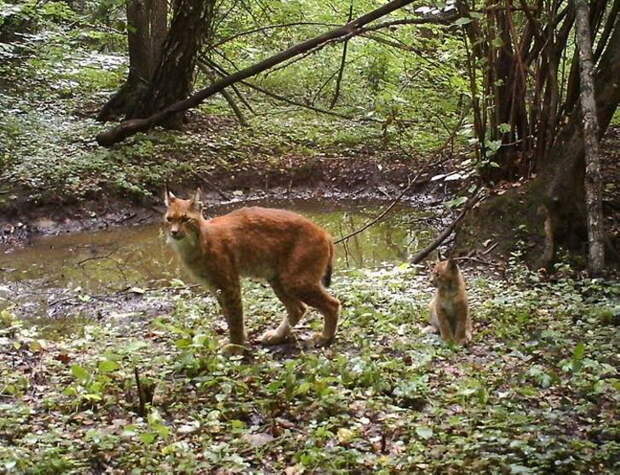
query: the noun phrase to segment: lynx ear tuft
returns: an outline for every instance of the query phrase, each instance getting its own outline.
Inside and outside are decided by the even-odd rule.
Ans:
[[[171,202],[173,202],[176,198],[176,196],[171,192],[169,190],[167,186],[165,186],[164,193],[164,201],[166,206],[169,206]]]
[[[201,191],[200,187],[198,187],[190,203],[193,208],[199,211],[201,211],[202,207],[201,196]]]
[[[451,257],[449,258],[448,259],[448,268],[451,270],[455,270],[457,269],[457,265],[456,260],[455,260]]]

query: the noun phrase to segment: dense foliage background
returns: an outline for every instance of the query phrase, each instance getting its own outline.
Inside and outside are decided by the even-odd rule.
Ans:
[[[474,209],[468,251],[499,247],[507,259],[492,263],[485,252],[465,270],[474,318],[474,343],[466,349],[451,346],[424,332],[431,293],[426,268],[404,262],[371,269],[336,269],[333,289],[345,306],[337,343],[323,351],[295,344],[271,351],[252,344],[253,358],[225,358],[219,350],[225,327],[214,300],[176,278],[152,288],[131,287],[99,294],[77,285],[60,289],[41,289],[36,281],[26,295],[69,307],[61,320],[36,319],[17,312],[13,296],[20,284],[0,278],[0,473],[158,472],[219,473],[258,471],[287,473],[344,472],[409,473],[413,472],[598,473],[619,471],[620,442],[617,334],[619,289],[616,280],[590,279],[573,266],[583,254],[583,232],[574,253],[562,248],[554,265],[541,272],[525,269],[523,262],[544,237],[539,207],[554,196],[530,185],[553,183],[554,172],[572,171],[571,150],[551,140],[561,128],[573,122],[574,91],[575,43],[571,2],[562,0],[416,1],[378,21],[396,23],[349,38],[342,68],[344,41],[336,41],[227,89],[229,97],[217,95],[186,115],[182,130],[155,128],[103,149],[94,138],[112,124],[95,120],[104,106],[126,81],[130,67],[126,2],[120,0],[0,1],[0,214],[10,217],[42,208],[45,218],[92,203],[117,209],[119,203],[158,204],[164,182],[181,189],[201,183],[213,196],[242,195],[249,190],[298,185],[311,190],[317,176],[321,185],[389,196],[422,168],[448,212],[464,204],[474,182],[483,184],[494,207]],[[208,0],[212,8],[192,79],[193,90],[387,3],[379,0]],[[250,334],[256,336],[280,318],[283,309],[265,288],[253,283],[243,292]],[[592,1],[595,50],[601,60],[618,34],[618,2]],[[613,211],[617,189],[617,111],[612,122],[604,179],[609,235],[619,236]],[[510,55],[512,84],[525,88],[510,95],[498,94],[508,79],[495,76],[507,47],[532,54],[530,67],[520,70],[520,55]],[[523,136],[514,123],[496,119],[501,104],[522,105],[535,134]],[[153,315],[124,308],[137,299],[160,311]],[[17,221],[2,228],[2,237],[28,227]],[[174,8],[191,0],[177,0],[168,5],[167,20],[172,21]],[[574,187],[565,195],[574,203],[584,203]],[[146,390],[147,401],[139,401],[137,379]],[[311,317],[299,337],[320,322]],[[96,313],[77,309],[95,301]],[[458,4],[473,7],[468,14],[457,13]],[[94,210],[83,220],[101,217]]]

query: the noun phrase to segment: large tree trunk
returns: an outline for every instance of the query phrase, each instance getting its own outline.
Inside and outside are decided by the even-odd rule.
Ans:
[[[591,275],[601,275],[605,266],[604,229],[602,206],[602,180],[599,153],[598,128],[599,130],[594,91],[592,49],[589,19],[589,11],[586,0],[576,0],[576,20],[577,41],[579,53],[580,72],[581,108],[583,116],[583,126],[585,157],[586,164],[584,185],[585,189],[589,248],[589,267]]]
[[[497,250],[507,255],[512,249],[516,240],[525,237],[526,249],[526,260],[539,266],[548,267],[553,263],[558,244],[581,254],[585,249],[583,245],[587,240],[587,214],[584,183],[585,169],[584,151],[583,116],[580,107],[573,107],[566,123],[549,148],[548,158],[538,154],[538,176],[527,185],[499,196],[490,197],[480,208],[472,210],[458,236],[458,247],[463,250],[470,250],[489,237],[499,243]],[[594,76],[594,88],[596,92],[596,109],[599,126],[598,139],[604,134],[620,102],[620,15],[616,14],[607,19],[613,26],[613,30],[600,57]],[[526,229],[528,234],[521,235],[519,229]]]
[[[114,128],[101,133],[97,137],[97,142],[104,146],[110,146],[138,132],[147,130],[157,124],[163,123],[176,114],[198,105],[208,98],[235,83],[269,69],[278,64],[336,39],[348,36],[352,36],[360,32],[362,27],[375,20],[413,2],[413,0],[394,0],[370,12],[343,26],[316,37],[295,45],[256,64],[236,72],[227,77],[220,79],[205,89],[201,90],[184,100],[176,102],[144,119],[135,119],[126,121]]]
[[[580,108],[574,107],[567,123],[558,136],[552,148],[552,153],[546,163],[542,164],[540,180],[547,184],[546,193],[551,212],[556,216],[559,228],[555,233],[572,241],[583,240],[586,228],[586,216],[584,180],[585,171],[584,150],[584,139],[582,123],[583,116]],[[599,140],[606,130],[620,101],[620,19],[620,15],[608,20],[614,22],[614,30],[602,55],[595,74],[596,107],[599,126]]]
[[[160,62],[147,88],[133,110],[128,115],[129,119],[148,117],[154,113],[176,102],[184,99],[191,93],[197,56],[208,28],[209,20],[212,18],[215,0],[176,0],[173,18],[168,34],[164,43]],[[184,110],[170,115],[162,125],[171,128],[178,128],[183,124]]]
[[[140,97],[144,92],[151,80],[161,56],[162,45],[166,35],[167,25],[167,0],[128,0],[126,5],[129,58],[129,73],[126,81],[102,108],[98,115],[97,120],[106,121],[130,114],[134,109]]]

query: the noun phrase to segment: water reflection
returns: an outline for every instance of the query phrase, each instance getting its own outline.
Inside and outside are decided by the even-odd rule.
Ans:
[[[53,287],[80,287],[87,291],[122,289],[133,286],[152,286],[178,278],[191,281],[165,243],[160,224],[144,226],[112,229],[107,231],[71,234],[37,239],[30,247],[0,256],[0,281],[30,281],[36,288]],[[336,263],[335,269],[375,266],[383,262],[402,262],[430,241],[431,231],[427,226],[415,228],[411,223],[419,222],[427,214],[408,208],[401,207],[392,211],[384,220],[337,246]],[[380,213],[382,207],[375,204],[310,201],[272,202],[261,205],[291,209],[307,216],[323,226],[337,239],[358,229]],[[214,215],[230,211],[233,206],[209,211]]]

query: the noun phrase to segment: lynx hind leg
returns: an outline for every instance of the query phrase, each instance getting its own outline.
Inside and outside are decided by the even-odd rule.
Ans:
[[[323,331],[315,336],[312,343],[316,346],[328,346],[333,342],[337,328],[339,314],[341,306],[339,300],[327,293],[320,284],[309,288],[296,289],[294,293],[302,302],[318,310],[324,316],[324,324]]]
[[[429,304],[429,314],[430,312],[429,326],[425,327],[424,331],[427,333],[440,332],[440,326],[439,322],[435,308],[436,302],[436,297],[434,297]]]
[[[291,335],[291,328],[296,325],[306,312],[307,308],[305,304],[284,290],[281,284],[277,281],[271,281],[270,284],[276,295],[286,308],[287,314],[276,329],[265,332],[260,339],[261,343],[268,345],[273,345],[282,343],[289,339]]]

